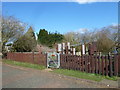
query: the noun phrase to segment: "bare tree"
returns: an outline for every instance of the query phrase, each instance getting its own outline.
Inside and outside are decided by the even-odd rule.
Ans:
[[[117,24],[116,26],[111,25],[106,27],[105,27],[100,30],[102,31],[98,31],[96,34],[97,40],[97,47],[99,51],[107,53],[111,51],[116,47],[116,43],[118,39],[117,35],[118,33],[117,32],[118,28]]]
[[[8,17],[4,17],[3,15],[2,20],[2,24],[1,22],[2,30],[2,50],[4,53],[6,43],[10,42],[14,42],[12,41],[16,40],[23,35],[25,30],[26,24],[22,22],[21,22],[14,17],[10,16]]]
[[[76,44],[77,42],[76,38],[75,37],[76,33],[75,35],[75,32],[69,32],[65,34],[64,33],[65,41],[66,42],[70,42],[72,44]]]
[[[113,50],[115,46],[116,47],[120,47],[118,43],[118,39],[119,41],[118,37],[119,33],[118,32],[118,25],[109,25],[111,26],[107,26],[99,29],[95,29],[91,31],[86,29],[85,29],[83,33],[83,30],[81,34],[81,32],[70,32],[66,34],[65,35],[66,40],[73,43],[73,41],[77,43],[86,44],[92,42],[97,42],[97,49],[102,52],[108,53],[108,52]]]

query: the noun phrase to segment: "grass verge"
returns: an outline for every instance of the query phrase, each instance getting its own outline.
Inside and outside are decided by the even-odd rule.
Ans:
[[[115,81],[119,78],[114,76],[113,77],[105,76],[104,76],[96,74],[88,73],[78,71],[65,69],[56,69],[51,72],[53,72],[65,75],[70,76],[77,77],[78,78],[91,80],[98,81],[98,82],[104,79],[113,80]]]
[[[46,67],[41,65],[28,63],[15,61],[9,60],[3,60],[2,59],[3,63],[14,65],[25,67],[37,69],[41,70],[46,68]]]

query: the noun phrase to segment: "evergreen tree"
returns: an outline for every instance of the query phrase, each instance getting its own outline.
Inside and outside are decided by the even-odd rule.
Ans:
[[[38,42],[44,45],[48,44],[47,43],[48,38],[49,40],[48,36],[48,32],[44,29],[40,29],[38,36]]]
[[[43,45],[49,46],[50,47],[54,47],[52,46],[56,43],[58,43],[62,42],[62,41],[64,37],[63,35],[56,32],[57,33],[48,33],[47,30],[43,29],[40,29],[38,36],[37,34],[38,38],[38,42]]]
[[[32,38],[32,39],[36,40],[35,34],[33,29],[30,25],[30,27],[26,33],[25,35]]]
[[[37,42],[36,41],[35,35],[33,30],[31,26],[26,33],[26,34],[21,37],[15,42],[14,42],[13,46],[15,51],[20,52],[29,52],[33,50],[36,46]]]

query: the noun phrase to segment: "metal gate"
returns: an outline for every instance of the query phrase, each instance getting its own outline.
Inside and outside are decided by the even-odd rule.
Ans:
[[[51,53],[47,53],[47,68],[59,68],[60,64],[60,54],[55,52],[49,52]]]

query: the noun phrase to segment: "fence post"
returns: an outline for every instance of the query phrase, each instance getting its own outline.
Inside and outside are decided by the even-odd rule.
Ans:
[[[98,65],[97,54],[95,56],[95,73],[98,74]]]
[[[60,69],[62,65],[61,66],[62,57],[60,53]]]
[[[65,63],[64,61],[65,65],[65,69],[68,69],[66,68],[67,66],[67,59],[68,59],[66,54],[65,59]]]
[[[88,54],[88,73],[90,73],[90,63],[91,65],[90,60],[90,56]]]
[[[83,64],[84,66],[83,54],[81,57],[81,71],[83,72],[84,71],[83,66],[84,68]]]
[[[34,59],[34,51],[32,51],[33,56],[32,54],[33,58],[32,57],[33,60],[34,65],[35,64]]]
[[[92,54],[92,60],[91,58],[92,62],[92,73],[94,73],[94,70],[95,66],[94,68],[95,64],[94,63],[95,59],[94,61],[94,56]]]
[[[60,56],[62,56],[62,57],[61,61],[62,59],[61,64],[62,65],[64,69],[65,67],[65,66],[66,54]]]
[[[73,70],[76,70],[75,63],[75,55],[73,55],[73,60],[72,61],[73,65],[72,63],[73,67]]]
[[[109,63],[110,73],[109,71],[111,77],[112,75],[113,77],[112,65],[112,58],[113,57],[109,56]]]
[[[117,76],[118,76],[118,55],[114,55],[114,75]]]
[[[60,54],[60,68],[63,68],[64,64],[63,66],[63,56],[64,55]]]
[[[101,73],[101,58],[102,57],[98,56],[98,69],[100,75]]]
[[[105,56],[105,66],[106,76],[108,76],[108,56]]]
[[[79,69],[81,72],[81,68],[82,62],[81,64],[82,60],[81,62],[82,59],[81,58],[83,57],[79,56],[79,60],[80,58],[79,63]]]
[[[92,55],[90,55],[90,73],[92,73]]]
[[[66,54],[68,54],[68,46],[66,46]]]
[[[69,57],[67,53],[66,60],[66,69],[68,69],[68,64],[69,66],[68,62],[69,64]]]
[[[102,65],[102,75],[104,75],[104,56],[101,57],[102,62],[101,67]]]
[[[88,72],[87,66],[88,62],[87,63],[88,59],[86,54],[85,56],[85,72]]]
[[[73,69],[73,61],[72,63],[73,56],[71,56],[71,60],[69,60],[70,64],[70,69]]]
[[[74,56],[76,55],[73,55],[72,58],[72,69],[75,70],[74,66],[75,62],[74,64],[75,59],[74,61],[75,57]]]

